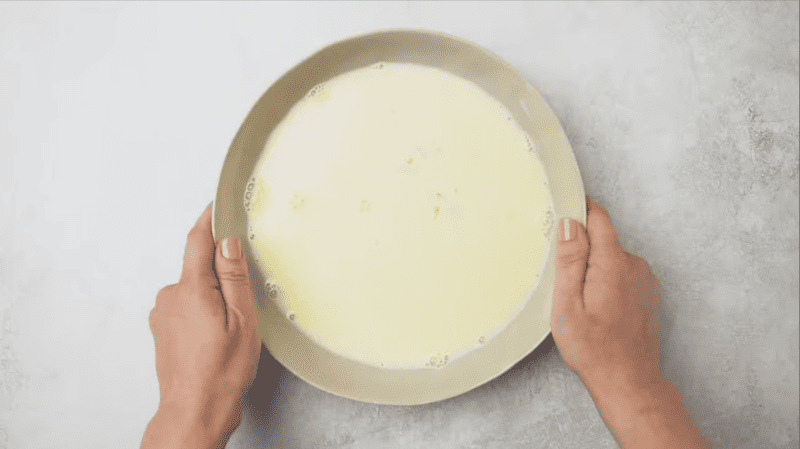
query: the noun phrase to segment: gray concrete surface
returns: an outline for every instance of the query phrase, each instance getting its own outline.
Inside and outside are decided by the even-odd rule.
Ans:
[[[459,35],[491,49],[519,69],[546,98],[562,122],[575,151],[588,193],[608,208],[627,250],[648,260],[662,285],[662,368],[715,448],[797,448],[798,442],[798,2],[490,3],[358,3],[348,4],[41,4],[0,3],[0,318],[0,449],[137,447],[158,402],[153,346],[146,319],[159,288],[178,280],[186,233],[212,197],[227,147],[254,100],[286,69],[326,43],[363,31],[396,26],[425,27]],[[537,350],[497,380],[450,400],[416,407],[379,406],[342,399],[305,384],[265,354],[242,419],[227,448],[617,448],[580,379],[567,368],[549,337]]]

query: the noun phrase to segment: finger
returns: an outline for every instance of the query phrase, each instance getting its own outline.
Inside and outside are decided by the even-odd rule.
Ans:
[[[253,312],[250,289],[249,274],[247,263],[242,250],[240,241],[235,237],[229,237],[219,242],[215,257],[215,269],[227,310],[235,309],[249,317]]]
[[[613,224],[609,215],[603,207],[587,195],[587,228],[588,240],[591,247],[589,258],[589,262],[602,262],[616,259],[624,255],[623,251]]]
[[[150,329],[153,334],[155,333],[156,319],[156,311],[155,307],[151,309],[149,316],[149,325]]]
[[[212,212],[210,203],[188,235],[183,270],[181,276],[181,282],[198,283],[213,288],[219,287],[214,273],[213,266],[215,247],[211,229],[211,218]]]
[[[554,299],[554,315],[560,317],[574,314],[583,309],[583,288],[589,251],[589,244],[585,229],[581,223],[573,219],[563,219],[558,226],[558,237],[556,257],[556,275]]]

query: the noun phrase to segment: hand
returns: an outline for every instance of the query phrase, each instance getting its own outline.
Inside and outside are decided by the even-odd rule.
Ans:
[[[157,295],[156,304],[150,314],[150,327],[155,340],[156,366],[161,396],[158,414],[183,417],[180,421],[202,426],[216,438],[227,438],[239,423],[243,396],[255,377],[261,346],[254,308],[251,300],[248,268],[239,243],[235,237],[227,239],[227,243],[214,242],[211,229],[211,204],[188,235],[183,271],[178,283],[164,287]]]
[[[662,375],[658,366],[658,324],[659,312],[658,285],[647,261],[623,251],[609,216],[603,208],[587,196],[588,213],[586,230],[579,222],[569,219],[567,229],[559,222],[556,264],[556,283],[551,325],[555,342],[564,360],[579,376],[591,394],[601,415],[621,447],[631,448],[664,449],[668,448],[707,449],[709,445],[683,404],[680,394]]]
[[[570,220],[569,241],[564,241],[565,231],[563,222],[559,224],[558,234],[555,296],[551,321],[552,332],[559,351],[566,362],[590,388],[595,384],[607,384],[611,382],[623,382],[643,385],[659,380],[661,376],[658,366],[658,317],[659,311],[657,282],[646,260],[623,251],[609,216],[603,208],[587,196],[588,212],[586,231],[577,220]]]

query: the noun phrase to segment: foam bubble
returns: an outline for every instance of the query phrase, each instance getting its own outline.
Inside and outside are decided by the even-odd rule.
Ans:
[[[449,355],[444,355],[438,354],[431,357],[427,365],[434,368],[440,368],[446,365],[449,360]]]
[[[276,299],[278,295],[278,287],[275,283],[271,282],[266,282],[265,286],[265,290],[267,299],[272,300]]]
[[[328,97],[328,91],[324,88],[326,87],[324,83],[320,83],[312,88],[306,95],[305,98],[306,100],[325,101]],[[314,115],[319,115],[318,112]]]
[[[552,210],[547,210],[545,214],[544,213],[544,218],[542,227],[542,231],[545,237],[548,237],[552,228],[554,221],[554,215]]]

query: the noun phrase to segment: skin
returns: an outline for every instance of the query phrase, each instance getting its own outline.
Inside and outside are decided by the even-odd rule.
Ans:
[[[213,239],[211,227],[211,205],[209,205],[188,235],[183,269],[179,282],[165,287],[157,294],[155,306],[150,313],[150,327],[155,340],[157,374],[160,388],[160,404],[144,435],[142,448],[221,448],[238,425],[244,395],[254,379],[261,351],[261,342],[250,294],[249,275],[245,257],[227,259],[223,253],[223,245]],[[227,244],[229,255],[236,254],[234,241]]]
[[[585,384],[606,424],[622,448],[706,448],[710,447],[685,408],[679,393],[663,376],[658,366],[658,283],[646,260],[623,251],[608,213],[588,196],[587,228],[571,219],[569,239],[565,239],[564,224],[559,224],[556,263],[556,283],[551,325],[555,342],[564,360]],[[223,255],[223,245],[213,240],[211,229],[211,208],[210,204],[188,236],[184,266],[180,281],[161,290],[149,318],[156,348],[156,364],[161,396],[159,408],[145,431],[142,448],[222,448],[239,423],[243,398],[255,378],[261,347],[254,310],[250,299],[249,276],[245,258],[229,259]],[[236,244],[228,243],[229,253],[235,253]]]
[[[658,364],[659,320],[659,292],[657,281],[646,260],[624,251],[608,214],[600,205],[587,196],[587,228],[571,219],[570,240],[565,240],[564,224],[559,225],[556,262],[556,281],[551,326],[555,342],[564,360],[580,378],[589,391],[603,419],[622,448],[707,448],[711,447],[685,408],[679,393],[660,371]]]

